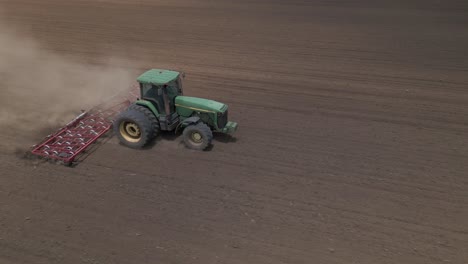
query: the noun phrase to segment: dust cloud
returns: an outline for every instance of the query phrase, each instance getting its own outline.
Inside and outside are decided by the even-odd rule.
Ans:
[[[104,101],[115,94],[124,92],[134,81],[135,75],[124,69],[107,66],[85,65],[65,58],[46,49],[33,39],[26,35],[19,34],[9,28],[0,25],[0,131],[2,131],[2,138],[9,138],[8,142],[0,142],[0,149],[10,147],[24,146],[47,135],[46,131],[50,132],[69,121],[83,109],[88,109]],[[107,64],[111,65],[111,58]]]

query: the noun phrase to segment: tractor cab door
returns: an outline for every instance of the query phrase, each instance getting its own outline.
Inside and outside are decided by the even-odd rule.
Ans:
[[[151,84],[142,84],[141,87],[141,98],[152,103],[155,108],[157,109],[160,114],[165,115],[166,115],[166,108],[164,102],[163,96],[163,92],[162,88]]]
[[[141,89],[142,99],[143,99],[152,103],[158,111],[160,115],[158,119],[161,130],[166,130],[171,131],[177,126],[179,121],[179,117],[176,111],[175,106],[175,100],[174,100],[177,95],[172,92],[173,91],[169,85],[162,85],[142,84]]]

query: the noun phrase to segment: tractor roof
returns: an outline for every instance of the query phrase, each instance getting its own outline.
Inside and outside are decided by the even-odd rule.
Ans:
[[[137,81],[141,83],[146,84],[160,85],[168,83],[178,78],[179,74],[179,72],[168,70],[156,69],[152,69],[147,71],[141,75],[137,78]]]

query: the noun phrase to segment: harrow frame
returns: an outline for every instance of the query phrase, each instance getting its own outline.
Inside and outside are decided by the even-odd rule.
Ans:
[[[138,97],[135,91],[139,88],[133,85],[128,95],[121,97],[116,96],[109,102],[94,108],[88,111],[84,111],[63,127],[57,130],[58,131],[48,136],[40,143],[33,146],[30,152],[32,155],[49,160],[59,161],[66,165],[71,165],[76,161],[78,156],[82,155],[89,147],[109,131],[112,127],[114,117],[129,106]]]

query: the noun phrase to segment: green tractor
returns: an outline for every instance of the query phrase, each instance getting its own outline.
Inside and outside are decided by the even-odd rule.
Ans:
[[[140,88],[140,97],[124,111],[118,115],[113,124],[114,131],[118,138],[122,144],[131,148],[141,148],[147,145],[162,131],[179,131],[183,129],[183,141],[188,148],[198,150],[204,150],[210,145],[213,137],[213,132],[232,133],[237,130],[237,123],[228,121],[228,105],[211,100],[193,97],[183,96],[182,81],[182,74],[178,72],[169,70],[152,69],[144,73],[137,78]]]

